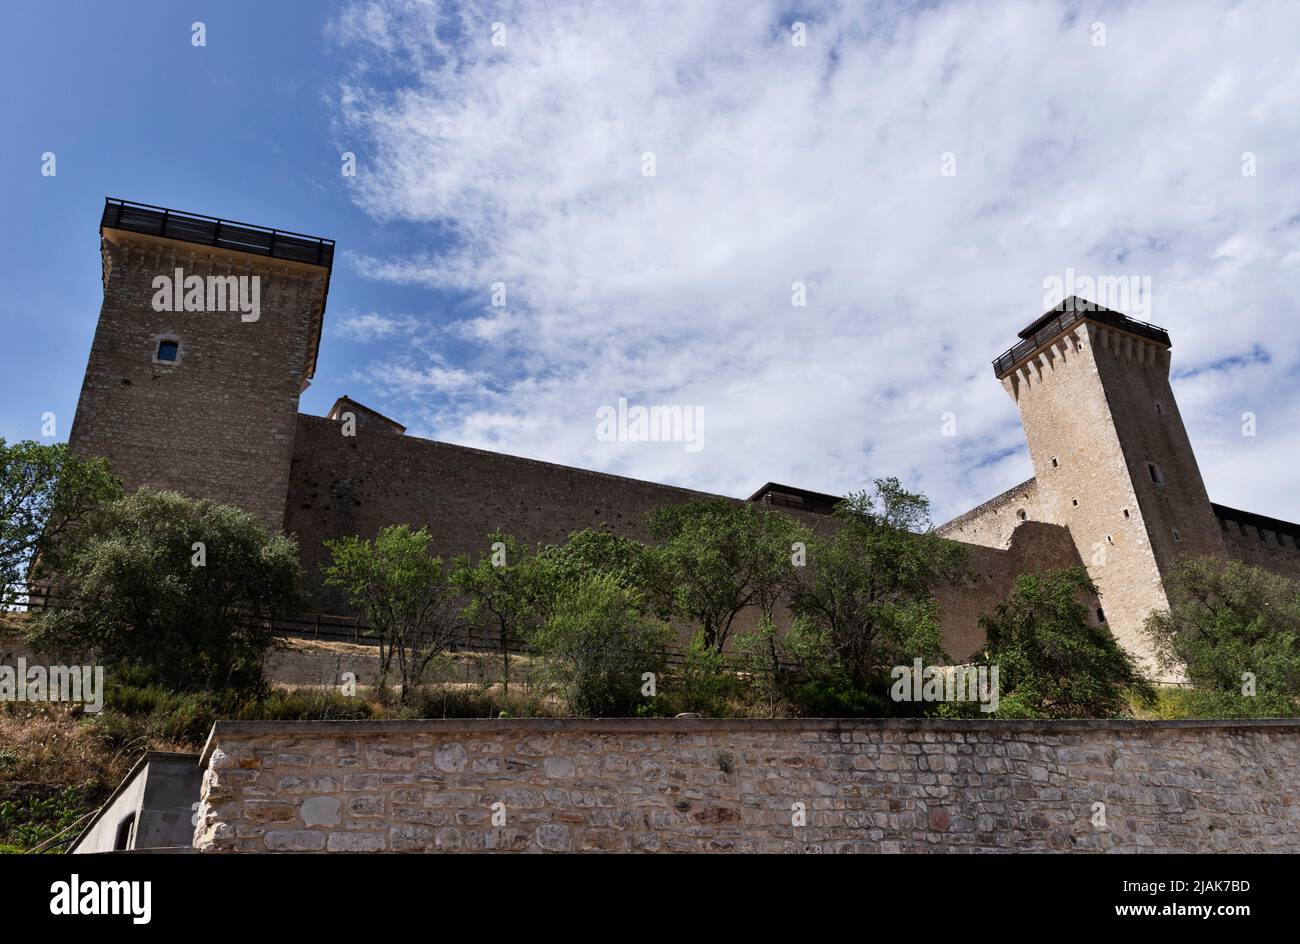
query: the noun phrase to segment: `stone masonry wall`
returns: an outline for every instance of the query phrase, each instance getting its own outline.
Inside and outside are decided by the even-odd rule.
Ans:
[[[205,771],[195,844],[203,852],[320,851],[410,852],[541,851],[747,852],[1300,851],[1300,723],[1294,721],[1208,722],[964,722],[853,720],[531,720],[217,723],[204,752]],[[1096,803],[1105,803],[1105,827],[1094,826]]]
[[[70,438],[71,449],[81,455],[104,456],[129,489],[147,485],[236,505],[260,516],[275,531],[282,526],[299,396],[312,335],[314,313],[320,309],[324,269],[163,239],[119,233],[102,239],[105,277],[104,297]],[[178,267],[188,276],[259,276],[261,311],[258,320],[244,323],[239,312],[182,312],[153,310],[155,276],[173,277]],[[154,359],[159,338],[179,340],[177,361],[161,364]]]
[[[647,540],[646,516],[651,509],[709,496],[699,492],[396,434],[386,429],[358,425],[355,436],[344,437],[339,421],[299,414],[285,523],[299,541],[304,569],[313,599],[325,612],[350,612],[343,594],[321,585],[320,566],[327,559],[323,540],[354,534],[370,539],[388,524],[428,526],[437,553],[446,559],[463,552],[475,557],[488,551],[488,535],[498,527],[529,545],[561,542],[574,530],[606,526],[620,534]],[[969,546],[970,581],[937,591],[946,646],[953,659],[965,659],[984,644],[978,617],[1006,598],[1016,575],[1080,562],[1067,529],[1030,520],[997,547]],[[835,526],[828,516],[782,509],[823,534]],[[734,631],[750,629],[753,613],[746,611]]]
[[[1282,543],[1295,541],[1290,535],[1279,536],[1273,532],[1262,533],[1256,526],[1229,520],[1221,522],[1224,543],[1228,557],[1300,581],[1300,552],[1293,543]]]
[[[996,548],[1008,547],[1017,528],[1025,521],[1041,521],[1046,519],[1039,511],[1036,479],[1031,478],[935,529],[943,537],[970,544]]]

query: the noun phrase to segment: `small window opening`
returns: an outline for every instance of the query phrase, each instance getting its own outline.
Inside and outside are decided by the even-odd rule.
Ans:
[[[1079,503],[1078,499],[1076,498],[1072,498],[1072,506],[1077,507],[1078,507]]]
[[[1027,512],[1023,509],[1017,510],[1017,518],[1021,521],[1027,520]]]
[[[1149,475],[1154,484],[1163,484],[1164,481],[1162,472],[1155,463],[1148,462],[1147,465]]]
[[[1052,457],[1051,462],[1052,467],[1055,468],[1059,465],[1057,457]]]
[[[1097,607],[1096,611],[1097,619],[1099,623],[1105,623],[1106,621],[1105,615],[1103,610],[1101,607]]]
[[[1129,510],[1127,508],[1123,509],[1123,516],[1126,520],[1130,518],[1130,514]]]
[[[1175,542],[1180,542],[1181,538],[1179,530],[1175,528],[1172,533],[1174,538]]]
[[[159,341],[155,359],[160,362],[174,363],[178,360],[179,342],[175,340],[164,339]]]
[[[1113,537],[1112,535],[1107,535],[1106,541],[1107,539],[1108,544],[1112,545],[1114,544]]]
[[[1163,415],[1163,408],[1160,402],[1156,400],[1155,405],[1155,410],[1158,415]]]

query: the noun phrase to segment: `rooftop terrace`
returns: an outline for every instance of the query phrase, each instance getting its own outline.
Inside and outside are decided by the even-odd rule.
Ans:
[[[1090,320],[1152,340],[1167,347],[1171,346],[1169,335],[1165,329],[1132,318],[1076,296],[1070,296],[1037,319],[1019,333],[1022,340],[993,361],[994,374],[1000,378],[1040,347],[1050,341],[1076,322]]]

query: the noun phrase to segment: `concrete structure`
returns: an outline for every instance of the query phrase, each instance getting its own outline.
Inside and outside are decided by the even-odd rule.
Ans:
[[[203,772],[198,755],[149,751],[143,756],[71,845],[69,853],[79,854],[111,852],[176,850],[190,851]]]
[[[353,534],[370,537],[388,524],[428,525],[443,556],[485,553],[488,533],[502,528],[529,545],[560,541],[576,529],[603,526],[641,538],[648,510],[700,495],[687,490],[405,436],[403,425],[344,396],[325,418],[297,413],[299,395],[314,373],[334,246],[325,240],[111,200],[100,223],[105,295],[70,440],[76,453],[106,456],[129,487],[147,484],[242,506],[297,537],[318,610],[344,612],[343,598],[319,585],[324,539]],[[1094,616],[1140,657],[1148,656],[1140,628],[1150,611],[1168,605],[1164,582],[1180,554],[1229,555],[1300,577],[1300,526],[1210,504],[1169,383],[1170,341],[1166,331],[1072,297],[1022,330],[1020,343],[995,361],[994,371],[1021,411],[1036,476],[937,529],[941,535],[970,545],[971,579],[939,592],[946,647],[953,658],[966,658],[984,642],[977,618],[1006,596],[1016,575],[1083,562],[1103,594]],[[255,321],[228,311],[159,311],[158,282],[179,270],[202,278],[240,276],[260,280],[261,311]],[[835,497],[770,483],[748,499],[777,506],[818,527],[828,527]]]
[[[841,720],[523,719],[517,720],[377,722],[217,722],[205,747],[202,801],[193,843],[202,852],[584,852],[588,851],[661,852],[1300,852],[1300,804],[1293,786],[1300,774],[1300,721],[1222,722]]]

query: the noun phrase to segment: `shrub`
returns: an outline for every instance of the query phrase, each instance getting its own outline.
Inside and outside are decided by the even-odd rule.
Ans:
[[[254,688],[261,684],[262,660],[273,639],[268,621],[275,615],[294,612],[299,608],[297,543],[281,534],[271,535],[257,516],[236,508],[143,488],[98,512],[60,546],[60,580],[68,587],[65,607],[38,612],[31,621],[33,647],[76,654],[93,652],[111,669],[134,667],[145,670],[153,680],[177,689]]]
[[[1250,717],[1295,716],[1300,695],[1300,582],[1241,562],[1203,558],[1184,562],[1170,575],[1170,611],[1153,613],[1145,625],[1165,669],[1184,668],[1193,690],[1186,697],[1187,710],[1201,717]]]
[[[1128,714],[1130,697],[1145,705],[1154,704],[1156,691],[1104,625],[1093,623],[1088,599],[1098,593],[1084,569],[1078,566],[1041,575],[1025,574],[1018,577],[1009,598],[979,620],[988,638],[977,660],[999,670],[999,707],[991,716],[1003,718],[1107,718]],[[944,705],[943,715],[969,714],[987,717],[973,702]]]
[[[579,716],[624,716],[633,714],[646,697],[642,695],[645,673],[662,674],[669,631],[665,625],[643,615],[638,596],[624,588],[613,574],[593,574],[577,581],[554,603],[554,611],[530,640],[541,661],[544,687],[557,693],[572,714]]]

